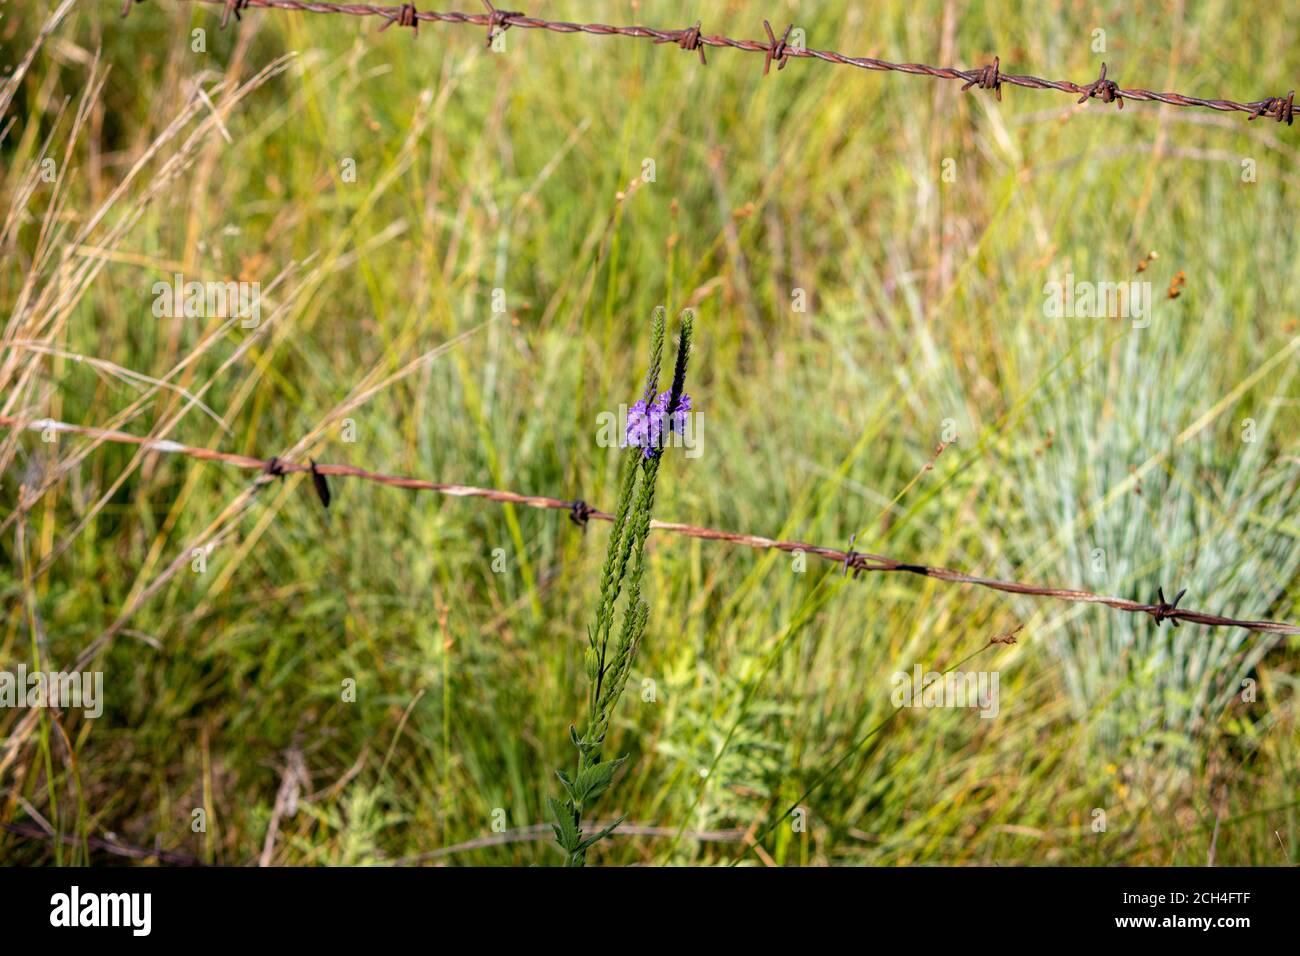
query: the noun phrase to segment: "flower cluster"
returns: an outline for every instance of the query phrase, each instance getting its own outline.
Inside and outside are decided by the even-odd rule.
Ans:
[[[667,407],[671,397],[669,391],[663,391],[650,403],[643,399],[636,402],[628,412],[626,437],[623,445],[644,448],[644,458],[652,458],[662,448],[664,423],[666,418],[669,432],[684,433],[688,413],[693,406],[689,394],[683,392],[670,416]]]

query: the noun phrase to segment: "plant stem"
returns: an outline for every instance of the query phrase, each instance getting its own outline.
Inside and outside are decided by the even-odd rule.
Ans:
[[[645,552],[655,497],[655,487],[662,461],[664,436],[671,431],[671,415],[681,397],[692,332],[692,317],[688,311],[684,318],[667,409],[653,433],[658,444],[628,449],[621,467],[619,497],[603,569],[594,625],[590,626],[583,666],[589,683],[587,712],[580,735],[572,726],[569,734],[578,751],[577,773],[571,778],[557,771],[566,792],[564,801],[550,799],[557,841],[565,854],[565,866],[584,867],[587,849],[614,830],[618,822],[585,839],[581,828],[584,811],[612,782],[613,773],[626,757],[602,764],[601,752],[615,707],[622,695],[649,616],[649,607],[641,598],[641,583],[645,568]],[[650,407],[657,392],[665,324],[663,310],[657,308],[652,326],[650,369],[646,379],[645,404]],[[617,605],[630,561],[632,565],[622,625],[612,649],[610,639]]]

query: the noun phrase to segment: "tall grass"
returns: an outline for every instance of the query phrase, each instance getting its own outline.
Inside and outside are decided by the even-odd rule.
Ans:
[[[140,6],[123,25],[105,5],[75,5],[34,56],[1,120],[0,407],[250,453],[310,456],[617,505],[622,455],[597,443],[598,419],[641,374],[643,319],[657,303],[698,314],[692,393],[707,400],[700,458],[679,457],[654,498],[657,517],[858,545],[931,563],[1149,598],[1185,587],[1196,606],[1296,620],[1297,572],[1297,147],[1291,129],[1135,103],[1121,113],[1015,90],[996,100],[932,82],[798,62],[764,80],[751,58],[695,55],[647,44],[508,32],[506,53],[486,52],[471,30],[374,31],[300,14],[260,13],[222,34],[211,11],[162,2]],[[76,845],[0,835],[0,860],[103,862],[81,837],[101,833],[222,863],[561,863],[542,821],[574,746],[557,733],[588,704],[583,650],[609,529],[578,531],[559,515],[340,484],[327,517],[299,478],[257,488],[214,465],[0,435],[0,666],[71,663],[88,647],[108,689],[103,718],[41,714],[20,746],[0,749],[0,821],[44,821]],[[650,535],[641,587],[655,607],[628,679],[636,689],[612,714],[605,748],[628,758],[591,826],[622,818],[644,829],[599,842],[586,862],[837,864],[1207,862],[1212,832],[1219,864],[1297,861],[1296,644],[987,593],[905,576],[849,579],[809,562]],[[988,13],[935,1],[790,8],[812,45],[913,60],[1022,65],[1043,76],[1095,76],[1091,31],[1106,29],[1111,74],[1125,83],[1253,96],[1290,88],[1298,66],[1285,4],[1242,15],[1215,4],[1148,9],[1013,5]],[[868,736],[890,711],[890,673],[957,661],[1020,622],[1021,642],[975,658],[1002,677],[998,719],[959,710],[909,710]],[[1042,287],[1065,276],[1120,282],[1154,248],[1152,324],[1045,317]],[[150,288],[174,274],[262,283],[263,323],[153,318]],[[610,5],[596,19],[687,25],[755,36],[773,8]],[[806,800],[806,827],[785,820],[751,848],[734,831],[756,832],[836,765]],[[8,17],[0,60],[19,65],[41,22]],[[535,11],[564,19],[595,16],[575,3]],[[1162,298],[1176,271],[1188,274],[1179,298]],[[11,741],[27,714],[0,712]],[[191,52],[192,29],[207,29],[207,53]]]

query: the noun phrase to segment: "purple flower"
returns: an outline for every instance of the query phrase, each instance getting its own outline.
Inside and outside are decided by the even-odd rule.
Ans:
[[[644,448],[646,458],[652,457],[659,444],[662,427],[663,413],[659,403],[647,404],[646,400],[639,400],[629,410],[627,417],[627,427],[624,447],[629,445]]]
[[[666,418],[669,432],[684,433],[688,414],[693,406],[690,396],[684,393],[680,396],[675,409],[670,416],[666,410],[672,394],[666,390],[650,401],[639,400],[628,411],[624,447],[631,446],[642,448],[645,459],[652,458],[662,449],[664,438],[664,426]]]
[[[692,408],[692,401],[690,395],[684,392],[680,396],[676,407],[670,416],[669,427],[670,432],[684,433],[687,420],[687,414]],[[656,403],[660,410],[661,416],[667,416],[667,406],[671,396],[670,391],[664,391],[658,398]]]

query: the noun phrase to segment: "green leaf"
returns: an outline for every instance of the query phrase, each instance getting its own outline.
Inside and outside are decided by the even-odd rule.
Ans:
[[[581,839],[581,832],[573,822],[572,812],[559,801],[553,797],[549,797],[548,801],[556,822],[552,824],[556,839],[562,849],[570,853],[577,852]]]
[[[576,801],[584,805],[600,796],[610,785],[613,775],[620,765],[626,761],[627,757],[623,756],[614,760],[586,767],[581,770],[574,785],[574,790]]]
[[[582,852],[600,840],[610,835],[624,821],[625,817],[620,818],[590,837],[582,841],[578,846],[576,852]]]
[[[576,805],[577,801],[574,785],[574,781],[562,770],[557,770],[556,774],[562,783],[571,801]]]

